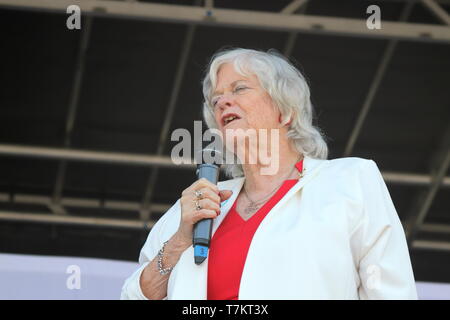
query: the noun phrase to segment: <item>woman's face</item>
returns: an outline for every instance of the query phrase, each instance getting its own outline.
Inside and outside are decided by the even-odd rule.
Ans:
[[[268,134],[270,134],[270,130],[281,127],[279,120],[280,113],[274,105],[270,97],[259,84],[258,78],[254,75],[247,77],[243,76],[236,72],[232,64],[228,63],[221,66],[217,75],[217,85],[212,96],[211,102],[214,107],[214,113],[216,122],[225,139],[228,129],[243,129],[244,131],[248,129],[255,129],[258,134],[258,129],[268,129]],[[235,116],[236,118],[229,122],[228,116]]]

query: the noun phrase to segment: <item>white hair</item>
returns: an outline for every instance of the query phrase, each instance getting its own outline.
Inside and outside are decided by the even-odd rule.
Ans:
[[[258,79],[262,88],[266,91],[280,112],[283,126],[292,120],[288,127],[287,138],[291,140],[298,152],[311,158],[326,159],[328,155],[328,148],[321,130],[313,125],[314,110],[310,98],[310,91],[307,83],[300,71],[296,68],[283,56],[272,48],[266,52],[257,50],[238,48],[218,50],[212,57],[203,80],[203,94],[204,98],[203,109],[203,116],[208,127],[218,129],[214,114],[214,109],[211,102],[211,98],[217,84],[217,74],[222,64],[232,63],[236,72],[244,76],[255,75]],[[242,166],[236,156],[232,155],[235,164],[223,164],[227,176],[232,178],[243,176]],[[226,153],[230,152],[224,148]]]

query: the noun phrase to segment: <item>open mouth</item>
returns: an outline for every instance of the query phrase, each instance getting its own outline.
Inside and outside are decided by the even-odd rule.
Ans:
[[[236,115],[231,115],[227,116],[223,118],[223,122],[224,126],[226,126],[230,123],[236,120],[241,119]]]

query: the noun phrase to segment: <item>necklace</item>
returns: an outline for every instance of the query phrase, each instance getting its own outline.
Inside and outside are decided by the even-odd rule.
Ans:
[[[259,209],[259,207],[268,200],[283,183],[284,183],[285,179],[282,179],[282,182],[266,196],[264,198],[257,201],[253,201],[249,196],[247,192],[245,187],[243,188],[244,190],[244,194],[246,197],[250,202],[250,204],[244,210],[245,214],[248,215],[255,211]],[[295,164],[293,168],[290,172],[286,177],[289,177],[292,173],[296,167]],[[300,173],[300,177],[303,177],[303,174],[305,170],[306,169],[302,168],[302,172]]]

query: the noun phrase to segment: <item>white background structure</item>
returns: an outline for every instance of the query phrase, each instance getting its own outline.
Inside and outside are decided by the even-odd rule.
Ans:
[[[15,299],[37,299],[76,300],[81,299],[114,300],[119,299],[122,286],[126,278],[138,267],[137,263],[99,259],[23,255],[9,254],[0,254],[0,299],[8,300]],[[419,299],[450,299],[450,284],[445,284],[421,282],[417,282]],[[80,266],[80,289],[68,289],[66,280],[72,275],[65,272],[70,265]]]

